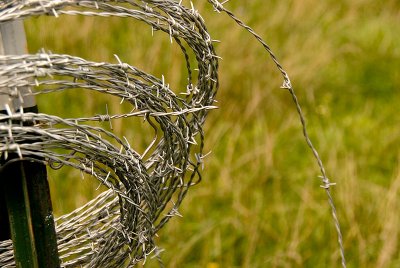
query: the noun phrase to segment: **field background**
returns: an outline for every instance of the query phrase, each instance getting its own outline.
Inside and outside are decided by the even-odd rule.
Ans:
[[[162,255],[167,267],[340,267],[340,260],[336,235],[326,197],[318,178],[319,170],[302,136],[300,123],[288,91],[279,89],[283,80],[272,62],[259,44],[225,15],[216,13],[205,0],[193,3],[206,20],[211,37],[222,41],[215,49],[223,59],[220,63],[220,90],[217,97],[220,108],[211,112],[206,123],[206,151],[213,150],[207,159],[202,182],[190,191],[180,211],[184,218],[174,218],[159,234],[159,245],[166,250]],[[288,72],[306,115],[310,134],[326,166],[328,176],[336,183],[333,192],[342,226],[348,267],[400,267],[400,98],[400,3],[396,1],[353,0],[349,1],[322,1],[300,0],[277,1],[253,0],[249,1],[231,1],[225,5],[252,27],[268,42]],[[170,45],[168,36],[161,34],[151,37],[151,29],[130,20],[74,17],[41,18],[25,20],[30,52],[35,53],[41,48],[55,52],[75,55],[91,60],[117,62],[112,54],[117,54],[122,60],[159,76],[163,74],[172,86],[184,86],[184,65],[176,45]],[[98,182],[67,169],[49,173],[55,214],[61,215],[83,204],[98,194]],[[62,98],[38,98],[41,111],[68,116],[103,112],[107,99],[89,99],[72,93]],[[117,124],[114,128],[129,137],[135,137],[138,146],[143,143],[145,130]],[[145,267],[156,267],[156,261],[150,260]]]

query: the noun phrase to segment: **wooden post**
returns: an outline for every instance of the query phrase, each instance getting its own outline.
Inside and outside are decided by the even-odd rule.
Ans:
[[[52,268],[60,267],[60,263],[58,255],[56,234],[46,170],[46,166],[31,158],[25,158],[19,159],[18,155],[10,155],[7,159],[0,159],[0,176],[1,180],[0,199],[0,222],[2,225],[0,235],[1,240],[12,238],[13,242],[14,254],[16,266],[22,268],[27,268],[46,267]],[[26,52],[26,40],[22,21],[14,21],[0,24],[0,54],[21,54]],[[0,112],[5,113],[5,108],[6,104],[10,108],[11,112],[17,112],[23,108],[24,112],[38,112],[34,97],[30,96],[24,97],[22,103],[20,99],[12,99],[8,96],[4,95],[0,95]],[[18,88],[20,95],[30,91],[28,88]],[[3,228],[3,223],[6,223],[10,228]],[[18,124],[18,122],[13,122],[13,124]],[[32,142],[27,139],[27,143]]]

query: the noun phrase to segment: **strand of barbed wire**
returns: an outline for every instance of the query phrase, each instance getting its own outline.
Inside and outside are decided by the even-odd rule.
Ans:
[[[237,17],[229,10],[224,7],[225,2],[226,3],[230,1],[228,0],[221,2],[217,0],[208,0],[214,7],[217,12],[224,12],[236,22],[240,26],[247,30],[251,34],[259,41],[268,53],[282,75],[284,80],[281,88],[288,90],[294,102],[302,127],[303,135],[308,146],[311,150],[317,162],[317,164],[320,169],[322,176],[319,176],[323,183],[321,186],[325,191],[327,195],[329,204],[331,208],[333,220],[338,237],[338,241],[341,258],[341,263],[343,267],[346,267],[346,262],[343,244],[342,233],[339,220],[337,215],[335,203],[331,194],[330,187],[336,184],[332,183],[327,176],[322,160],[311,140],[307,130],[307,126],[304,114],[302,111],[300,103],[292,85],[288,75],[266,42],[250,27]]]

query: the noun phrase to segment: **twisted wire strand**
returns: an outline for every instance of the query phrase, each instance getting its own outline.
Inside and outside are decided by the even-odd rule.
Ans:
[[[329,205],[331,209],[333,220],[337,234],[342,267],[346,267],[346,262],[341,228],[339,220],[337,215],[336,208],[331,192],[330,187],[336,184],[332,183],[327,176],[322,160],[319,155],[308,134],[306,120],[299,101],[291,84],[289,76],[272,51],[272,50],[264,40],[250,27],[237,17],[229,10],[222,5],[230,0],[225,1],[222,3],[217,0],[208,0],[208,2],[212,4],[217,12],[224,12],[237,23],[237,24],[245,29],[257,39],[268,53],[283,77],[283,85],[280,87],[288,90],[293,100],[301,123],[303,135],[308,146],[311,150],[319,168],[321,173],[320,177],[323,184],[321,187],[325,190],[328,200]]]
[[[145,23],[153,30],[164,32],[180,47],[186,63],[188,83],[184,89],[176,88],[172,89],[164,78],[158,78],[121,61],[116,55],[117,64],[90,61],[73,56],[43,52],[32,55],[10,55],[0,56],[0,94],[12,98],[21,98],[18,88],[31,88],[30,94],[40,97],[62,91],[79,91],[83,96],[90,91],[119,98],[121,102],[131,106],[131,112],[124,114],[107,114],[84,115],[74,118],[64,118],[52,114],[16,112],[6,106],[7,114],[0,115],[0,152],[5,159],[12,153],[22,159],[30,159],[41,162],[55,169],[65,166],[69,166],[88,174],[109,189],[81,208],[56,220],[58,248],[63,267],[123,267],[145,262],[150,253],[157,256],[162,250],[155,246],[154,236],[172,217],[180,216],[178,209],[189,188],[201,180],[200,170],[202,165],[204,141],[203,125],[208,111],[214,108],[214,98],[218,88],[218,60],[210,36],[200,15],[176,2],[167,0],[147,1],[122,0],[118,1],[44,0],[30,0],[20,1],[12,0],[0,3],[0,23],[35,16],[47,16],[75,15],[130,18]],[[144,152],[140,153],[124,138],[103,127],[102,122],[135,117],[144,121],[153,131],[154,137]],[[3,241],[0,245],[0,267],[14,267],[11,241]],[[196,66],[191,65],[192,56],[196,62]],[[194,67],[197,71],[197,77],[193,76]]]

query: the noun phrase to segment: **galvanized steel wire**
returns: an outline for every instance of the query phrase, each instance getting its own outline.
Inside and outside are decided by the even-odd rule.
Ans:
[[[324,165],[320,156],[319,155],[317,150],[312,142],[308,133],[306,120],[299,101],[293,87],[288,74],[279,62],[277,58],[268,45],[254,30],[238,18],[230,11],[224,7],[221,3],[216,0],[207,0],[213,4],[216,11],[225,13],[237,23],[241,27],[242,27],[255,37],[258,42],[260,42],[269,55],[279,71],[282,75],[283,79],[282,89],[287,89],[291,96],[299,116],[304,138],[314,157],[321,173],[319,177],[322,182],[321,188],[324,189],[328,199],[328,203],[331,209],[333,222],[336,230],[342,267],[346,267],[346,261],[344,249],[342,232],[336,210],[336,206],[331,193],[331,187],[337,184],[330,181],[326,173]],[[230,0],[227,0],[223,2],[224,4]]]
[[[165,81],[123,62],[116,56],[118,63],[114,64],[88,61],[77,57],[43,52],[33,55],[12,55],[0,56],[0,94],[6,94],[11,98],[23,98],[16,89],[28,86],[34,95],[48,94],[68,90],[93,91],[114,96],[131,105],[131,113],[93,115],[77,118],[62,118],[56,115],[15,112],[7,109],[8,113],[0,116],[0,153],[5,154],[14,153],[20,157],[40,161],[53,168],[68,165],[97,179],[109,189],[81,208],[57,219],[56,224],[59,252],[63,267],[115,267],[132,266],[146,259],[150,254],[157,255],[160,251],[153,239],[157,232],[171,217],[180,216],[178,209],[189,187],[201,180],[200,170],[202,166],[204,135],[202,127],[208,111],[214,108],[214,98],[218,88],[218,57],[214,51],[213,42],[202,18],[193,7],[187,8],[180,1],[154,0],[139,1],[133,0],[103,1],[85,0],[12,0],[0,2],[0,23],[33,16],[47,15],[52,16],[75,15],[130,18],[148,24],[151,29],[164,32],[180,47],[187,66],[187,87],[183,89],[171,89]],[[323,187],[326,191],[338,234],[342,263],[346,267],[340,227],[330,190],[331,183],[327,177],[323,164],[308,135],[304,116],[288,75],[268,46],[254,31],[223,6],[224,2],[208,0],[218,12],[224,12],[253,35],[265,48],[283,76],[283,86],[292,96],[303,127],[303,134],[316,159],[322,174]],[[94,124],[117,119],[137,117],[143,119],[154,131],[154,138],[144,153],[140,154],[127,141],[112,132]],[[11,240],[0,243],[0,267],[14,267]],[[197,66],[192,66],[191,52]]]
[[[82,1],[75,0],[42,1],[9,1],[0,3],[0,23],[21,19],[31,16],[48,15],[52,16],[71,15],[122,17],[138,20],[149,25],[149,30],[163,31],[180,47],[187,66],[187,84],[185,88],[171,89],[164,77],[160,79],[123,62],[116,56],[117,64],[90,61],[76,57],[42,52],[32,55],[6,55],[0,57],[0,82],[1,94],[23,99],[18,88],[30,88],[33,95],[51,94],[60,91],[73,90],[82,92],[93,91],[119,98],[123,102],[131,105],[131,112],[123,114],[86,115],[78,118],[63,118],[55,114],[29,113],[22,110],[14,111],[9,107],[3,107],[8,112],[0,116],[0,150],[5,158],[12,154],[24,159],[39,161],[53,168],[58,168],[64,165],[72,167],[97,179],[109,190],[73,213],[60,217],[56,222],[58,247],[63,267],[120,267],[134,265],[159,251],[154,242],[154,237],[158,231],[171,217],[179,216],[178,208],[189,188],[201,179],[200,172],[203,156],[204,135],[202,127],[208,110],[214,108],[214,99],[218,86],[218,59],[203,20],[197,12],[172,1]],[[100,126],[102,122],[123,118],[139,118],[147,123],[154,133],[154,138],[143,153],[137,152],[126,139]],[[10,241],[2,243],[1,247],[9,249],[0,254],[0,267],[10,267],[14,266]],[[195,68],[198,75],[193,75]],[[192,66],[193,59],[197,65]]]
[[[255,37],[258,42],[263,46],[280,72],[283,78],[283,83],[281,88],[289,91],[297,111],[302,128],[304,138],[313,155],[320,170],[321,174],[319,178],[322,182],[321,188],[325,190],[331,210],[333,222],[336,230],[342,267],[347,268],[342,233],[339,220],[337,214],[335,203],[332,196],[330,187],[336,185],[336,183],[331,182],[327,175],[323,162],[319,155],[317,150],[312,142],[308,133],[306,120],[299,101],[291,82],[289,76],[272,51],[268,44],[250,27],[234,15],[231,11],[227,9],[217,0],[208,0],[214,7],[216,11],[225,13],[237,23],[241,27],[242,27]],[[223,3],[230,1],[226,0]]]

